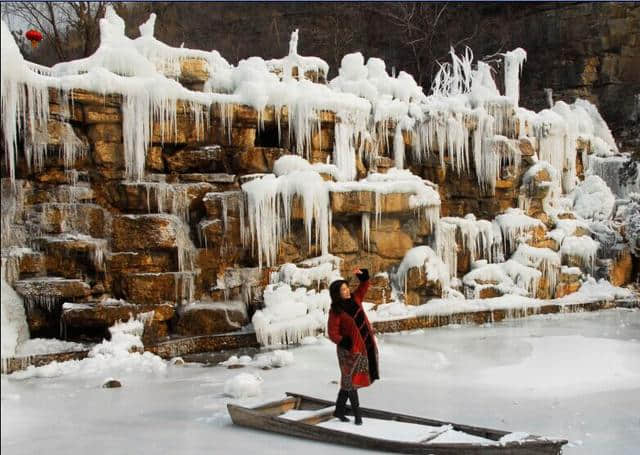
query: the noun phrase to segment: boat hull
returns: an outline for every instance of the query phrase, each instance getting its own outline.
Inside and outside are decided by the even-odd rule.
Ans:
[[[429,443],[429,444],[381,439],[325,428],[307,423],[277,417],[288,410],[302,407],[318,409],[334,404],[331,402],[295,394],[288,394],[289,398],[255,408],[249,408],[228,404],[228,410],[234,424],[251,428],[314,440],[375,450],[399,453],[445,455],[531,455],[560,454],[562,446],[568,441],[539,439],[520,442],[510,442],[503,445],[483,445],[464,443]],[[509,432],[427,419],[361,407],[363,417],[428,425],[442,425],[449,424],[458,430],[496,440]]]

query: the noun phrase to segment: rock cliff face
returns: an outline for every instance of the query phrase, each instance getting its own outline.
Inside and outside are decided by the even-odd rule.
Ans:
[[[510,47],[521,46],[527,49],[530,56],[527,62],[528,69],[522,80],[523,105],[537,110],[546,107],[543,88],[553,89],[554,100],[560,99],[569,102],[578,97],[587,99],[597,105],[603,116],[617,135],[618,140],[631,149],[640,145],[636,136],[632,136],[632,126],[637,125],[640,99],[640,6],[636,3],[599,3],[561,4],[529,6],[529,14],[513,18],[507,26],[511,36]]]
[[[145,314],[145,336],[148,341],[166,337],[168,334],[197,335],[230,332],[248,323],[255,310],[261,308],[264,289],[283,264],[296,262],[300,268],[313,269],[314,263],[303,262],[321,255],[339,257],[338,270],[346,278],[354,267],[368,267],[373,279],[367,300],[379,304],[391,301],[392,285],[403,294],[405,304],[422,304],[447,292],[483,299],[518,291],[549,299],[578,291],[583,273],[610,277],[617,285],[630,282],[633,265],[630,255],[596,246],[591,256],[566,239],[592,235],[570,210],[549,209],[550,193],[558,190],[560,179],[554,169],[536,165],[545,147],[532,122],[519,120],[514,107],[495,111],[504,112],[503,127],[484,149],[493,159],[489,164],[452,151],[456,147],[469,148],[482,127],[477,117],[442,117],[462,132],[460,146],[452,135],[424,154],[417,137],[388,119],[366,126],[376,132],[359,136],[352,164],[355,180],[339,179],[337,166],[342,120],[332,109],[319,109],[313,114],[303,151],[291,133],[300,119],[290,106],[270,106],[260,109],[235,102],[210,104],[204,112],[193,103],[177,101],[174,119],[147,113],[152,123],[138,174],[132,178],[134,160],[127,142],[134,135],[126,117],[131,114],[126,95],[105,94],[74,88],[64,92],[49,89],[46,134],[27,135],[19,140],[14,180],[8,165],[3,165],[3,265],[7,279],[24,299],[32,336],[64,336],[71,339],[103,337],[108,326],[129,314]],[[201,91],[216,75],[205,59],[181,58],[178,81],[189,90]],[[414,261],[396,276],[416,246],[430,245],[436,250],[432,265],[445,271],[434,276]],[[562,161],[560,173],[573,172],[596,153],[596,145],[578,141],[570,146],[578,161],[572,167]],[[34,164],[27,152],[35,140],[44,151],[43,162]],[[290,166],[302,166],[310,180],[294,179]],[[614,31],[607,40],[627,50],[625,42]],[[264,175],[276,173],[280,183],[275,190]],[[615,70],[628,75],[627,60],[619,60]],[[286,166],[282,156],[307,155]],[[513,255],[515,262],[509,267],[499,268]],[[317,71],[308,73],[312,79],[323,82]],[[316,284],[324,289],[328,283],[319,278]],[[395,167],[410,168],[412,175]]]

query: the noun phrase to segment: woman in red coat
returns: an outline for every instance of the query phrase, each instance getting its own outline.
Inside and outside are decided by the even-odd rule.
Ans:
[[[377,348],[373,329],[363,309],[362,302],[369,286],[369,274],[367,269],[355,269],[354,272],[360,281],[360,285],[352,295],[346,281],[340,280],[332,282],[329,289],[332,302],[328,322],[328,333],[331,340],[337,344],[337,353],[341,374],[341,385],[336,404],[334,415],[344,422],[350,421],[345,415],[347,398],[350,401],[354,416],[356,425],[362,425],[357,388],[369,386],[379,377]]]

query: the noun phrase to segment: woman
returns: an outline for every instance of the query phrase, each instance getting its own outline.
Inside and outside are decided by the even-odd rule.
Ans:
[[[378,354],[373,329],[363,309],[362,302],[369,286],[369,274],[367,269],[355,269],[354,272],[360,281],[360,285],[352,295],[346,280],[339,280],[332,282],[329,289],[332,302],[328,322],[328,333],[331,340],[337,344],[337,353],[341,374],[341,387],[338,395],[334,416],[345,422],[350,421],[345,415],[347,398],[350,401],[354,416],[356,425],[362,425],[357,388],[368,386],[379,378],[378,367]]]

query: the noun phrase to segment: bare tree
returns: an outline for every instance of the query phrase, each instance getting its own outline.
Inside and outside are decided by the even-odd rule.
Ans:
[[[97,47],[99,36],[99,20],[104,16],[105,8],[108,2],[96,2],[85,1],[81,2],[7,2],[2,4],[2,16],[12,22],[16,28],[37,28],[44,36],[44,42],[54,49],[56,61],[60,61],[89,56]]]
[[[434,45],[436,37],[441,33],[440,27],[444,25],[444,16],[450,6],[446,3],[388,3],[376,8],[377,12],[383,15],[398,29],[404,46],[410,49],[414,67],[413,71],[419,85],[421,85],[426,76],[431,76],[426,73],[426,64],[436,61]]]
[[[361,30],[354,24],[359,24],[363,20],[361,8],[354,8],[352,4],[336,3],[332,3],[327,6],[328,11],[324,13],[322,23],[313,32],[313,36],[324,49],[324,54],[329,56],[329,62],[331,68],[337,71],[340,66],[342,57],[346,54],[355,50],[356,42]]]

